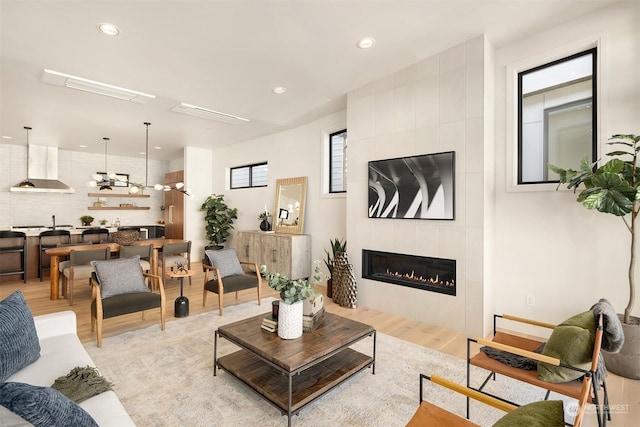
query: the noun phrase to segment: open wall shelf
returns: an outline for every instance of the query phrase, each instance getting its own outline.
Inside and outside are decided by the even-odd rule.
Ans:
[[[150,194],[140,194],[118,193],[88,193],[88,197],[108,198],[106,197],[115,198],[150,198]],[[90,206],[87,210],[148,210],[151,208],[147,206]]]
[[[89,198],[90,197],[100,197],[98,198],[106,197],[110,197],[131,198],[150,198],[150,195],[146,194],[138,195],[139,194],[117,193],[88,193]]]

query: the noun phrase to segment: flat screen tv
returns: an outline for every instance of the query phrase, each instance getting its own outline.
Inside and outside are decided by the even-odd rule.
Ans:
[[[454,203],[455,151],[382,160],[368,161],[368,218],[422,219],[454,220]]]

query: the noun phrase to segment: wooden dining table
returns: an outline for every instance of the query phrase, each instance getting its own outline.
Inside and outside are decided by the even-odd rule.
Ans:
[[[119,252],[122,245],[112,242],[87,245],[74,245],[62,246],[48,249],[44,252],[50,256],[50,300],[57,300],[59,293],[59,267],[60,259],[68,256],[73,249],[78,251],[109,248],[112,254]],[[147,239],[139,240],[131,244],[132,246],[153,245],[153,249],[150,264],[152,274],[158,274],[158,251],[163,248],[164,244],[185,242],[185,240],[179,239],[174,239],[156,238],[154,239]]]

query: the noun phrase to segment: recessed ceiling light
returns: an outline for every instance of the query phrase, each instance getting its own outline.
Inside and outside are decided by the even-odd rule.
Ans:
[[[163,148],[160,146],[154,146],[156,147],[152,147],[157,150],[161,150]]]
[[[370,48],[374,46],[376,42],[374,38],[372,37],[366,37],[362,39],[357,43],[357,47],[362,49],[366,49]]]
[[[87,145],[79,145],[80,148],[87,148]]]
[[[2,136],[2,139],[14,139],[10,136]]]
[[[277,94],[281,94],[285,93],[287,89],[285,87],[281,86],[277,86],[272,89],[273,94],[274,93]]]
[[[113,36],[118,35],[120,31],[118,27],[113,24],[107,23],[103,23],[98,25],[98,30],[104,34],[106,35]]]

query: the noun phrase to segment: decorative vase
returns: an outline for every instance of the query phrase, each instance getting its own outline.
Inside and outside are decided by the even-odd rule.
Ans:
[[[270,231],[271,229],[271,225],[269,221],[267,220],[262,220],[259,227],[261,231]]]
[[[303,330],[303,302],[299,301],[292,304],[289,304],[283,301],[280,301],[278,312],[278,336],[283,339],[294,339],[302,336]]]
[[[607,370],[623,377],[636,380],[640,379],[640,318],[631,315],[630,324],[621,323],[624,334],[624,343],[621,350],[616,353],[611,353],[603,350],[602,353]],[[621,322],[624,316],[617,314]]]
[[[339,306],[350,308],[356,308],[357,298],[357,285],[353,269],[353,265],[348,262],[348,257],[346,252],[338,252],[334,260],[333,277],[332,279],[334,287],[333,292],[333,299]]]

